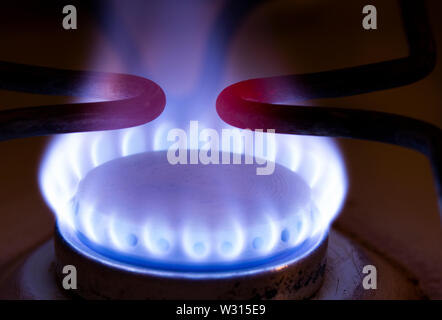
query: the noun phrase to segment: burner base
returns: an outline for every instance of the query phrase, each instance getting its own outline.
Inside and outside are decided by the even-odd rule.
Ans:
[[[165,272],[154,270],[147,270],[141,273],[135,267],[133,271],[93,259],[79,252],[64,239],[58,231],[55,236],[56,271],[60,284],[66,275],[61,272],[65,265],[73,265],[77,268],[78,289],[74,292],[85,299],[170,299],[176,300],[207,299],[307,299],[314,295],[322,284],[326,266],[326,257],[328,238],[324,236],[316,247],[306,255],[295,260],[290,259],[285,263],[274,263],[255,268],[226,272],[207,273]]]

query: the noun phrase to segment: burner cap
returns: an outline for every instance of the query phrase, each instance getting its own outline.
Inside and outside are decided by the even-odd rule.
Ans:
[[[318,214],[311,200],[310,189],[300,176],[277,163],[273,175],[256,175],[257,164],[215,165],[192,164],[182,165],[170,165],[167,160],[167,152],[158,151],[138,154],[113,160],[94,169],[81,181],[76,195],[73,200],[74,219],[78,237],[83,244],[106,257],[132,265],[166,270],[193,271],[222,271],[261,265],[273,259],[298,251],[302,254]]]

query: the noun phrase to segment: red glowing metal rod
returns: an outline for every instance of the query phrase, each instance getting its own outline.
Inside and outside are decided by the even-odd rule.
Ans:
[[[95,102],[52,105],[5,110],[0,112],[0,141],[17,138],[64,133],[118,129],[140,125],[152,121],[161,114],[165,106],[165,94],[157,84],[147,79],[131,75],[66,70],[4,62],[0,62],[0,89],[49,95],[59,95],[89,98],[103,101]]]
[[[340,108],[318,107],[308,107],[296,105],[300,101],[316,98],[330,98],[354,95],[403,86],[417,81],[428,75],[434,68],[436,60],[435,46],[425,9],[425,1],[400,0],[404,25],[409,45],[409,57],[357,67],[308,74],[283,76],[248,80],[234,84],[224,89],[218,97],[216,104],[218,114],[226,123],[240,128],[259,129],[273,129],[279,133],[339,137],[363,139],[395,144],[414,149],[428,156],[432,164],[439,194],[439,207],[442,215],[442,134],[441,129],[428,123],[414,119],[386,113],[363,110],[355,110]],[[295,105],[284,105],[275,103],[294,103]]]

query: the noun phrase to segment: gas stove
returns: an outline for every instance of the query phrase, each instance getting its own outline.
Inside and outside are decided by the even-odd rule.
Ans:
[[[442,254],[436,244],[442,241],[439,215],[441,208],[441,102],[435,88],[440,82],[436,44],[441,40],[438,2],[401,1],[341,4],[323,2],[295,3],[288,1],[134,1],[125,3],[116,1],[29,6],[26,13],[35,29],[17,28],[15,19],[4,17],[6,39],[12,43],[0,61],[0,85],[4,99],[14,107],[0,111],[0,139],[7,155],[0,162],[4,193],[0,210],[7,212],[0,247],[4,254],[0,264],[0,297],[4,299],[268,300],[319,299],[421,299],[442,297]],[[14,44],[15,36],[31,42],[34,33],[49,43],[58,43],[34,55]],[[13,16],[21,10],[7,4],[1,13]],[[64,45],[70,58],[56,55]],[[341,13],[342,21],[329,17]]]

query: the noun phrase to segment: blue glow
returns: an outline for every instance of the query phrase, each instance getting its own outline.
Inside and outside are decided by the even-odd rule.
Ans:
[[[288,242],[290,238],[290,233],[288,229],[283,229],[283,231],[281,233],[281,240],[284,242]]]
[[[180,25],[170,24],[170,8],[160,7],[157,13],[168,26],[153,26],[143,29],[148,20],[128,19],[134,26],[133,30],[140,30],[140,34],[153,31],[148,38],[154,42],[145,47],[146,38],[139,39],[139,51],[130,53],[140,59],[123,58],[119,59],[111,47],[93,48],[98,57],[91,64],[92,69],[128,73],[138,73],[158,83],[166,91],[167,103],[164,113],[151,123],[134,128],[104,132],[69,134],[54,138],[44,156],[39,173],[40,188],[46,201],[54,213],[63,235],[77,248],[95,259],[127,269],[148,268],[158,268],[164,270],[227,270],[262,265],[279,256],[301,257],[314,247],[326,232],[342,206],[347,188],[347,181],[343,159],[338,148],[332,139],[305,136],[277,135],[275,144],[265,146],[264,150],[258,150],[257,155],[264,159],[274,161],[300,176],[311,190],[310,206],[298,211],[287,212],[281,217],[277,203],[267,203],[259,213],[262,220],[251,226],[249,222],[237,219],[242,213],[242,207],[230,199],[225,199],[225,221],[215,226],[201,226],[194,221],[188,221],[188,225],[176,225],[161,211],[146,211],[144,218],[135,222],[124,218],[128,212],[117,211],[101,211],[92,203],[80,203],[77,198],[78,187],[91,171],[113,160],[142,153],[167,149],[171,145],[167,140],[168,131],[172,128],[186,129],[190,120],[200,120],[200,130],[207,128],[219,130],[230,127],[219,119],[215,110],[215,99],[220,90],[233,80],[215,81],[213,75],[204,70],[224,70],[224,63],[208,59],[206,65],[201,65],[201,57],[196,54],[196,48],[202,48],[194,33],[185,33],[180,29],[198,30],[198,39],[207,39],[210,19],[198,19],[206,16],[206,8],[195,6],[177,9],[182,20]],[[234,151],[245,156],[252,156],[239,139]],[[129,36],[112,40],[116,48],[125,49]],[[181,35],[193,34],[185,41],[167,41]],[[129,6],[130,1],[117,4],[130,11],[137,9]],[[120,66],[135,61],[130,70]],[[235,80],[244,80],[248,75],[240,74]],[[202,77],[198,80],[198,70],[203,70]],[[202,2],[204,6],[211,6],[210,2]],[[180,59],[185,51],[187,59]],[[85,82],[85,88],[94,86]],[[187,48],[177,48],[178,43]],[[122,15],[127,10],[118,10]],[[184,18],[187,13],[192,19]],[[108,61],[105,57],[114,57]],[[184,207],[183,211],[192,209]]]
[[[80,239],[90,247],[107,256],[141,266],[168,268],[179,270],[186,268],[193,270],[215,270],[257,264],[271,256],[280,254],[286,250],[302,247],[304,242],[327,230],[329,225],[337,212],[331,212],[331,208],[338,210],[343,199],[345,188],[342,163],[336,149],[330,140],[295,137],[296,145],[301,148],[298,152],[302,154],[307,153],[302,148],[309,148],[321,154],[316,159],[324,159],[323,164],[318,165],[318,161],[311,161],[312,157],[306,157],[305,164],[303,156],[291,157],[279,146],[276,158],[280,159],[279,163],[290,169],[297,167],[297,173],[311,184],[311,208],[305,208],[303,212],[294,212],[281,220],[276,218],[278,214],[277,204],[270,203],[263,207],[262,222],[251,228],[235,217],[241,216],[241,208],[235,202],[230,204],[230,220],[212,230],[201,228],[189,221],[189,225],[178,228],[168,221],[160,218],[165,213],[147,214],[146,219],[135,224],[120,219],[126,215],[117,211],[112,214],[104,211],[102,215],[95,209],[93,203],[78,203],[75,194],[78,186],[87,174],[86,168],[94,168],[115,159],[140,153],[140,145],[149,148],[149,143],[137,144],[124,137],[132,131],[126,130],[121,132],[113,132],[108,136],[104,133],[94,133],[92,138],[68,135],[62,138],[57,138],[49,150],[42,167],[40,182],[46,198],[57,215],[57,220],[63,225],[80,233]],[[86,150],[90,148],[90,156],[76,157],[83,164],[72,166],[72,150]],[[320,173],[311,174],[312,166],[321,166]],[[278,136],[282,145],[291,137]],[[298,165],[290,166],[290,159],[296,159]],[[67,148],[66,153],[60,150]],[[120,142],[120,146],[112,145]]]
[[[145,260],[131,254],[119,255],[105,247],[91,242],[83,233],[79,232],[71,233],[73,231],[58,223],[58,230],[66,241],[76,250],[80,253],[92,259],[97,260],[109,266],[143,274],[153,274],[168,277],[193,278],[225,278],[232,277],[242,274],[253,274],[267,271],[276,268],[282,268],[297,260],[301,259],[307,255],[326,239],[327,234],[319,234],[312,238],[305,240],[300,246],[272,255],[260,260],[248,260],[233,264],[229,263],[221,263],[210,265],[202,265],[196,262],[192,264],[169,264],[160,259]]]

